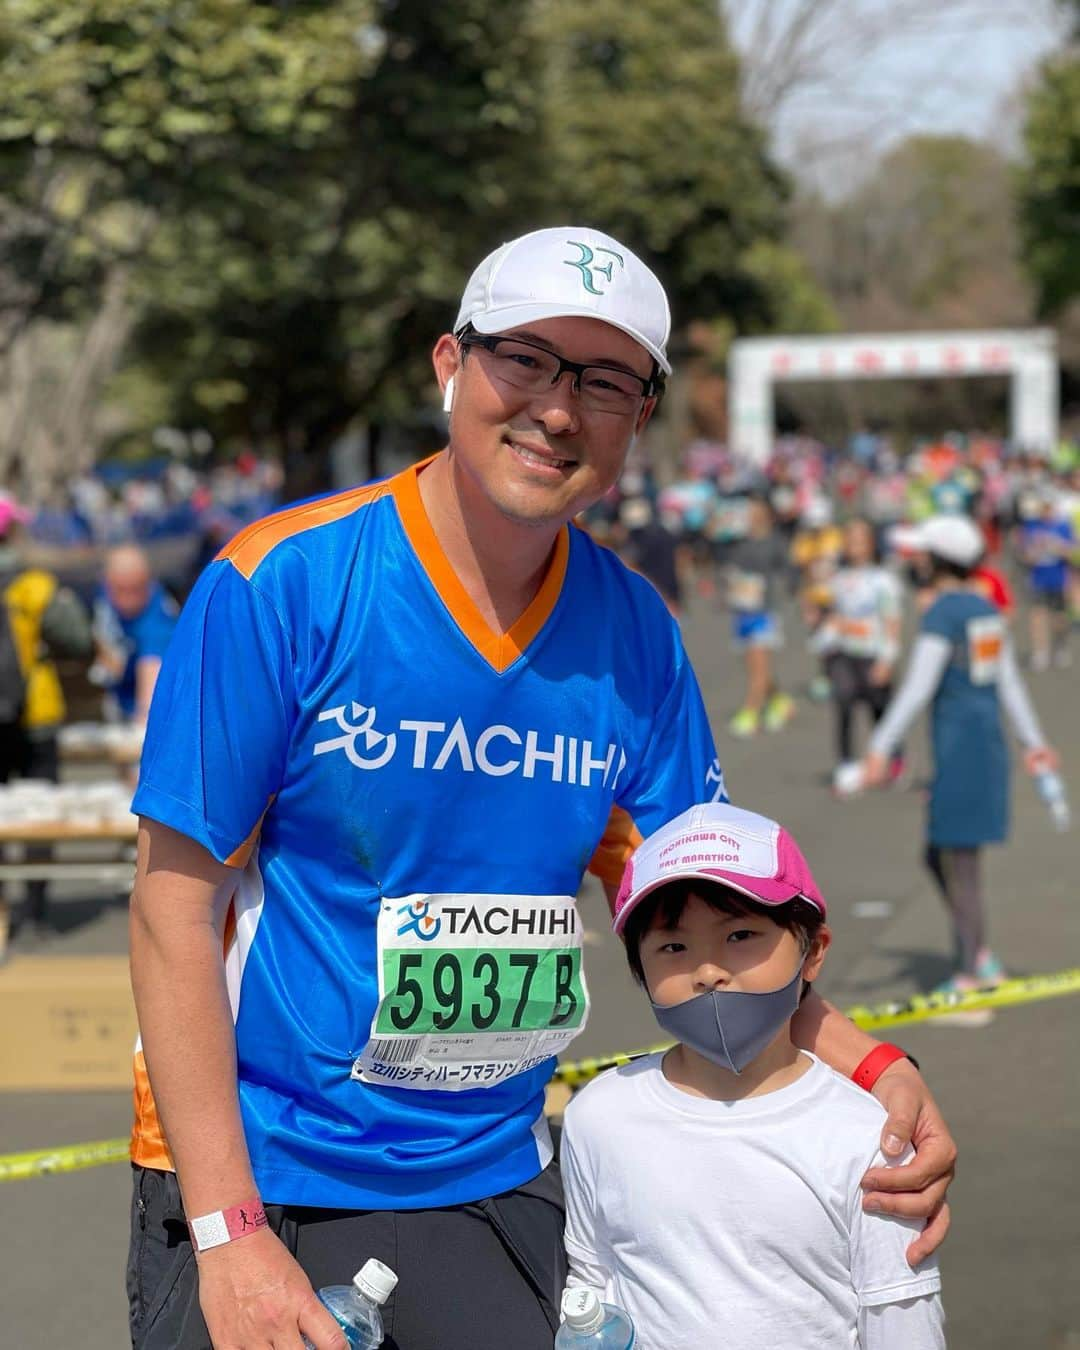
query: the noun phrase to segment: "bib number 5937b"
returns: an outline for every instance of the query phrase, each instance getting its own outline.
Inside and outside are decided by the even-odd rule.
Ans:
[[[377,1021],[377,1033],[536,1030],[578,1024],[582,1007],[580,987],[580,951],[475,951],[387,953],[387,993]]]

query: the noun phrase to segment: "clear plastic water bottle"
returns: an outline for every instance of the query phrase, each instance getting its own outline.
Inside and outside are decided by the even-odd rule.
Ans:
[[[1064,782],[1058,773],[1052,770],[1047,769],[1035,774],[1035,783],[1039,796],[1048,808],[1056,828],[1060,831],[1068,830],[1071,823],[1071,815]]]
[[[356,1350],[377,1350],[384,1338],[384,1333],[380,1309],[396,1286],[398,1279],[394,1271],[376,1259],[369,1259],[353,1278],[351,1285],[322,1287],[317,1295],[344,1331],[348,1345]],[[313,1350],[312,1343],[305,1338],[304,1343],[308,1350]]]
[[[585,1286],[565,1289],[562,1299],[561,1309],[564,1320],[555,1339],[555,1350],[628,1350],[636,1343],[633,1323],[628,1314],[614,1305],[603,1303],[597,1290]]]

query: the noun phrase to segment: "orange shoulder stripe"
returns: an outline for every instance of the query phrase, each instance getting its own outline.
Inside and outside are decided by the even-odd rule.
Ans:
[[[224,861],[226,866],[242,869],[247,865],[259,836],[266,814],[276,798],[276,793],[270,796],[263,810],[248,836]]]
[[[229,560],[245,578],[249,579],[263,559],[281,542],[304,531],[338,520],[389,493],[391,489],[389,481],[350,490],[312,502],[293,507],[263,518],[244,529],[220,551],[215,560]]]
[[[613,805],[605,831],[588,866],[588,870],[608,884],[617,887],[621,881],[626,862],[642,841],[643,837],[629,813],[618,805]]]

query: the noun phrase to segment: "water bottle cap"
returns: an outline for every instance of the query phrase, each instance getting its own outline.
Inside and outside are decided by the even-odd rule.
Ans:
[[[368,1260],[353,1278],[353,1283],[358,1291],[380,1306],[384,1304],[398,1283],[398,1278],[395,1272],[380,1261],[373,1258]]]
[[[582,1286],[566,1289],[562,1297],[561,1310],[566,1323],[574,1330],[586,1334],[591,1334],[599,1329],[603,1323],[606,1314],[599,1293],[594,1289]]]

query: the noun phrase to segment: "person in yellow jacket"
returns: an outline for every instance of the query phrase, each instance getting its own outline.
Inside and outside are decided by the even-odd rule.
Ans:
[[[21,529],[30,515],[11,498],[0,495],[0,774],[0,784],[14,777],[58,781],[58,732],[67,712],[54,656],[91,656],[93,644],[89,615],[73,591],[61,585],[57,577],[46,570],[23,564]],[[43,880],[28,883],[25,915],[40,928],[46,925],[46,888]],[[0,962],[6,957],[8,941],[15,929],[7,901],[0,896]]]

